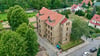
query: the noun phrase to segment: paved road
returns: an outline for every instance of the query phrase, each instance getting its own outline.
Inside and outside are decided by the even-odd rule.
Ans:
[[[100,44],[100,40],[96,39],[93,40],[93,41],[90,39],[86,40],[89,41],[89,44],[84,47],[77,50],[73,52],[68,55],[65,56],[82,56],[83,53],[87,51],[90,51],[88,50],[94,47],[97,47],[97,49]],[[84,38],[85,38],[85,37],[84,36]]]

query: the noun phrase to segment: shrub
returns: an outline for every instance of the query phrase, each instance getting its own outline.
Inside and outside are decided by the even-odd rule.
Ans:
[[[81,10],[79,10],[74,13],[79,16],[84,16],[86,14]]]
[[[2,32],[2,36],[0,38],[0,56],[26,56],[27,52],[26,53],[26,48],[27,48],[25,39],[18,34],[18,33],[11,31],[4,31],[6,32]]]
[[[88,13],[87,13],[86,17],[90,20],[92,17],[92,15]]]
[[[71,14],[71,11],[69,10],[65,11],[68,13],[66,14]]]
[[[69,18],[67,11],[68,10],[65,10],[60,13],[66,16],[66,18]]]

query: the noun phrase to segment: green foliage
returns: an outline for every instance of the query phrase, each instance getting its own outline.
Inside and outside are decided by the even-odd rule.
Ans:
[[[88,6],[91,6],[90,2],[89,1]]]
[[[90,20],[92,17],[93,16],[89,13],[87,13],[86,17]]]
[[[80,19],[74,19],[72,25],[72,31],[71,36],[71,40],[73,40],[73,41],[81,39],[82,34],[83,35],[88,36],[90,31],[88,25],[88,23]]]
[[[74,13],[79,16],[84,16],[86,14],[81,10],[79,10]]]
[[[62,45],[61,46],[62,50],[65,51],[78,45],[84,42],[81,40],[75,40],[77,41],[72,41],[66,44]]]
[[[69,18],[68,13],[71,13],[66,11],[68,10],[65,10],[61,12],[61,14],[66,16],[66,18]]]
[[[29,22],[28,17],[24,10],[22,10],[24,9],[17,5],[15,6],[12,8],[12,6],[9,10],[8,15],[7,19],[8,18],[9,25],[10,25],[12,30],[16,30],[16,29],[20,24],[24,23],[28,24]]]
[[[82,6],[82,7],[86,8],[86,4],[84,2]]]
[[[16,30],[16,32],[20,34],[21,36],[25,37],[25,35],[28,29],[28,25],[26,23],[22,23]]]
[[[1,33],[3,34],[2,35],[0,39],[0,55],[3,56],[26,56],[27,52],[26,51],[27,48],[25,39],[18,34],[18,33],[11,31],[6,31]]]
[[[28,48],[27,49],[28,55],[26,56],[36,56],[37,53],[39,48],[38,49],[39,46],[37,41],[37,37],[36,34],[33,29],[32,30],[31,28],[27,30],[26,37],[27,44]]]
[[[100,46],[98,49],[97,56],[100,56]]]
[[[100,6],[96,6],[97,15],[98,13],[100,16]]]

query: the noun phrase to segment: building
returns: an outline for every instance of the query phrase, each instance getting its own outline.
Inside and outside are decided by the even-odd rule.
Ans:
[[[37,22],[37,31],[40,37],[45,38],[51,43],[54,45],[58,44],[60,42],[62,44],[68,43],[70,41],[70,37],[72,25],[72,22],[65,17],[65,16],[58,13],[50,10],[44,7],[43,7],[36,16]]]
[[[89,26],[93,26],[92,27],[100,29],[100,15],[95,14],[91,20],[89,22]]]
[[[71,11],[74,12],[80,10],[84,9],[82,7],[81,8],[82,4],[76,5],[77,4],[73,4],[71,8]]]
[[[83,4],[84,2],[87,6],[88,5],[89,1],[92,7],[92,1],[90,0],[83,0],[82,3]]]

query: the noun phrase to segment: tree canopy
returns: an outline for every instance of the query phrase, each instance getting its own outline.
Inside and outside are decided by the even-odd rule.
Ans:
[[[19,6],[17,4],[16,6],[9,8],[9,11],[7,15],[8,20],[9,24],[10,25],[12,30],[16,30],[16,29],[20,24],[24,23],[28,24],[29,22],[28,17],[24,10],[22,10],[24,9]]]
[[[6,32],[2,32],[2,35],[0,39],[0,55],[3,56],[26,56],[27,52],[26,51],[27,47],[25,39],[22,37],[17,33],[13,31],[4,31]]]
[[[83,21],[80,19],[74,19],[72,25],[72,31],[71,36],[71,40],[75,41],[76,40],[81,39],[82,34],[83,35],[88,36],[90,31],[88,25],[88,23],[84,21]]]

